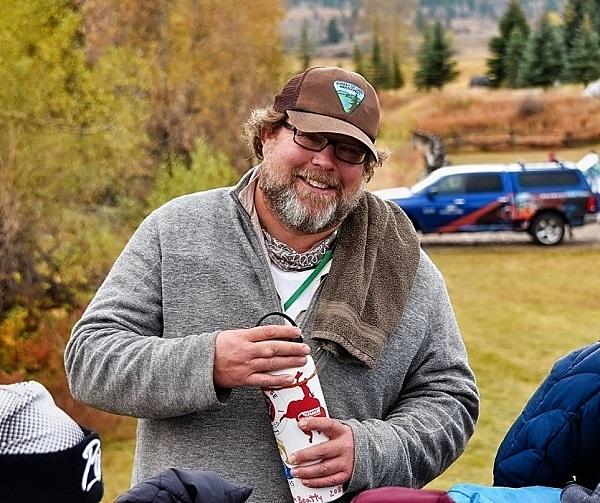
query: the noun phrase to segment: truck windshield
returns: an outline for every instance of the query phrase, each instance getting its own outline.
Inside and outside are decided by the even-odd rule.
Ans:
[[[442,175],[438,172],[434,172],[412,186],[410,189],[412,193],[416,193],[420,192],[424,190],[436,182],[440,179]]]

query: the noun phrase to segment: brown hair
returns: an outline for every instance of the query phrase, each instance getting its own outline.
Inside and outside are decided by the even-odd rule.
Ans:
[[[244,124],[244,135],[248,144],[252,149],[256,157],[260,162],[263,158],[262,145],[264,137],[279,129],[287,119],[286,113],[276,111],[272,106],[266,108],[254,109],[248,119]],[[377,149],[379,160],[377,161],[372,154],[368,155],[364,165],[364,174],[367,182],[371,179],[374,173],[375,168],[381,166],[385,160],[389,157],[389,151]]]

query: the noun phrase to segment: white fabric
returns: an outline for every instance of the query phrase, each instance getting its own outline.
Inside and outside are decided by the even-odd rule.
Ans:
[[[270,266],[275,286],[280,298],[283,312],[283,305],[293,294],[297,289],[312,273],[314,269],[302,271],[284,271],[278,267],[271,261]],[[317,290],[322,280],[329,272],[331,265],[331,261],[329,261],[302,294],[285,313],[289,315],[292,319],[296,320],[299,314],[307,310],[313,297]]]
[[[34,454],[55,452],[71,448],[84,439],[84,433],[74,420],[63,411],[57,407],[51,395],[43,385],[35,381],[28,381],[7,385],[0,385],[0,455],[9,454]]]

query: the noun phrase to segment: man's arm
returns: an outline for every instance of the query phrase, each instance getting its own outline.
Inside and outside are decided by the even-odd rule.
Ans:
[[[217,407],[228,398],[230,387],[259,385],[276,387],[287,384],[294,378],[286,375],[270,376],[267,371],[304,365],[308,346],[275,339],[296,339],[300,330],[290,326],[265,326],[254,328],[182,335],[174,339],[163,339],[161,249],[155,212],[145,220],[127,245],[81,319],[75,326],[65,352],[65,366],[71,391],[76,398],[94,407],[120,414],[151,418],[171,417]]]
[[[139,227],[119,257],[81,319],[75,326],[65,351],[65,366],[71,391],[76,398],[94,407],[116,413],[141,417],[165,417],[218,406],[219,402],[212,383],[212,365],[214,342],[217,333],[198,334],[176,339],[163,339],[161,260],[161,250],[155,213],[152,213]]]
[[[428,320],[427,333],[407,375],[397,404],[383,420],[372,419],[364,421],[349,420],[344,422],[353,429],[355,444],[354,471],[347,490],[352,491],[373,487],[390,486],[422,487],[443,472],[463,451],[474,430],[479,411],[479,398],[473,374],[468,364],[466,352],[443,281],[439,278],[429,292]]]

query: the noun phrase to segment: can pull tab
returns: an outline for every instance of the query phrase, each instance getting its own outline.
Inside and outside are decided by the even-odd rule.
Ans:
[[[256,327],[260,326],[263,322],[266,319],[272,316],[277,316],[282,317],[288,321],[292,326],[297,327],[299,327],[298,326],[294,320],[288,315],[282,312],[276,311],[274,311],[266,314],[259,319],[255,326]],[[303,342],[303,339],[301,335],[299,338],[294,341],[296,342]]]

